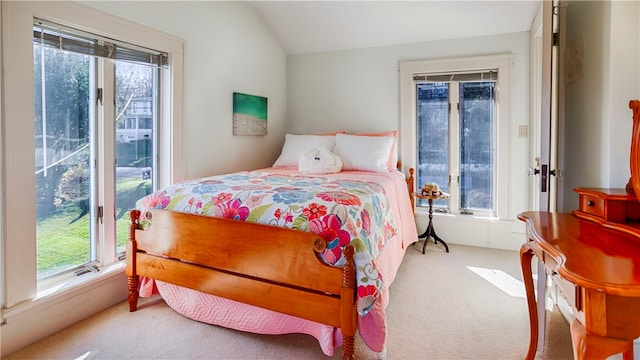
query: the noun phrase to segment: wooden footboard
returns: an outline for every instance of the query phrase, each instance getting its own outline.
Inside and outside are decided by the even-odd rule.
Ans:
[[[136,311],[138,296],[138,277],[142,276],[182,286],[211,294],[340,328],[344,337],[344,359],[353,359],[355,335],[357,323],[354,249],[350,244],[345,248],[346,264],[342,269],[324,264],[317,255],[327,247],[326,241],[316,234],[272,226],[163,210],[152,210],[146,214],[151,217],[152,225],[144,230],[138,228],[139,210],[132,210],[131,217],[130,239],[127,244],[127,263],[126,272],[129,282],[129,311]]]

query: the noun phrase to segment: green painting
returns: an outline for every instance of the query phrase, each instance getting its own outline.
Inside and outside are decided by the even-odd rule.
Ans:
[[[263,97],[233,92],[233,135],[267,135],[267,98]]]

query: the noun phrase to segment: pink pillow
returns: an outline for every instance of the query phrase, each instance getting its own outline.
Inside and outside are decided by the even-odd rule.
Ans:
[[[392,171],[397,169],[397,129],[392,131],[379,133],[355,134],[354,135],[360,136],[369,136],[390,137],[394,138],[391,148],[387,164],[388,171]]]
[[[319,134],[315,134],[313,135],[320,136],[335,136],[337,134],[346,134],[346,131],[335,131],[337,132],[327,133]]]

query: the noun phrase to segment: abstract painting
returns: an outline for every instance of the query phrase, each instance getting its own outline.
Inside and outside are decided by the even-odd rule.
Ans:
[[[233,135],[267,135],[267,98],[263,97],[233,92]]]

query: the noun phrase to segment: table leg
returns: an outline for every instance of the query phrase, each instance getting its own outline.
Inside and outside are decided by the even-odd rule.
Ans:
[[[520,253],[521,268],[523,275],[523,281],[525,286],[526,296],[529,311],[530,329],[530,340],[528,350],[525,359],[528,360],[532,360],[535,358],[536,350],[536,346],[538,342],[538,318],[536,302],[534,290],[532,270],[531,266],[532,262],[533,252],[528,243],[524,243],[521,248]]]
[[[432,206],[434,200],[430,199],[428,200],[429,206],[429,220],[427,228],[423,234],[419,235],[418,239],[425,238],[424,242],[423,247],[422,253],[425,254],[427,242],[431,236],[434,240],[434,244],[437,244],[439,242],[443,244],[445,248],[447,253],[449,252],[449,248],[445,241],[440,238],[435,232],[433,224],[433,211]]]
[[[546,320],[546,296],[547,278],[547,274],[545,270],[543,262],[538,258],[537,277],[538,275],[537,284],[537,298],[538,320],[538,327],[539,331],[537,351],[542,352],[544,349],[545,336]]]
[[[422,253],[425,254],[426,248],[427,243],[433,231],[431,220],[430,220],[428,225],[427,228],[423,234],[418,237],[421,238],[425,238],[423,246]]]
[[[425,238],[423,246],[423,254],[425,254],[427,242],[431,236],[434,240],[434,244],[437,244],[439,242],[443,244],[447,253],[449,252],[449,250],[448,246],[445,241],[440,238],[435,232],[432,222],[430,221],[428,225],[427,229],[423,234],[418,237],[421,238]]]

